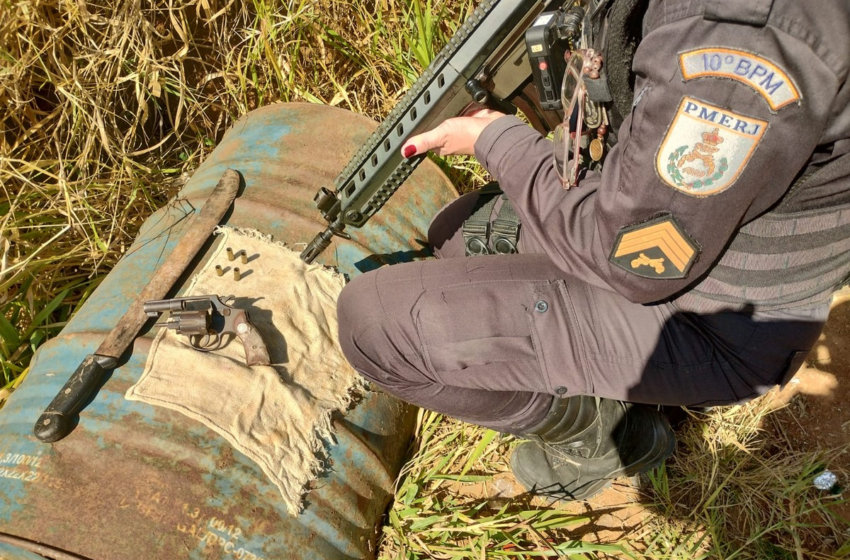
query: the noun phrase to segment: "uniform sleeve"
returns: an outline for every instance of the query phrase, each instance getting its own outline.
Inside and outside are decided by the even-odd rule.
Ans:
[[[648,303],[668,299],[686,289],[708,273],[740,226],[769,209],[781,198],[809,159],[821,137],[840,83],[834,71],[806,42],[770,25],[763,27],[705,21],[696,15],[652,29],[639,44],[632,67],[637,75],[633,108],[618,132],[619,140],[607,157],[602,173],[588,172],[578,187],[564,191],[552,167],[552,144],[514,117],[504,117],[489,125],[476,144],[476,157],[501,184],[522,219],[522,235],[532,236],[562,270],[595,285],[610,287],[634,302]]]

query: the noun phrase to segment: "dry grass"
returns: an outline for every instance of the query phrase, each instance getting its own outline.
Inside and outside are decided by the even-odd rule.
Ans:
[[[3,375],[1,387],[19,383],[35,348],[62,325],[126,250],[145,218],[172,195],[211,150],[232,121],[251,109],[274,102],[299,100],[340,106],[378,118],[387,112],[470,8],[471,1],[435,2],[384,0],[380,2],[320,1],[149,0],[128,2],[69,0],[4,0],[0,25],[0,106],[3,110],[0,144],[0,215],[0,365]]]
[[[788,439],[780,424],[773,424],[771,416],[773,405],[769,398],[762,398],[741,407],[722,407],[703,414],[691,413],[678,434],[680,443],[677,453],[664,470],[653,474],[649,488],[659,514],[666,520],[685,520],[694,524],[706,538],[702,544],[711,558],[836,558],[836,551],[846,539],[847,525],[827,508],[843,503],[841,496],[818,491],[812,484],[813,478],[828,465],[835,465],[840,450],[827,450],[817,454],[795,452],[795,442]],[[838,472],[843,478],[849,473]]]
[[[0,7],[0,189],[0,370],[0,401],[24,379],[33,351],[62,327],[126,250],[144,219],[171,196],[213,148],[232,121],[253,108],[279,101],[307,101],[339,106],[377,118],[387,113],[471,8],[472,0],[322,0],[318,1],[148,0],[121,2],[74,0],[2,0]],[[830,498],[813,493],[810,479],[825,457],[798,455],[780,435],[769,438],[758,427],[766,412],[757,404],[738,409],[720,409],[688,423],[680,433],[680,448],[665,470],[654,472],[642,495],[648,516],[619,542],[583,542],[583,516],[539,506],[522,499],[497,505],[456,491],[459,485],[487,480],[506,469],[512,440],[429,413],[423,414],[416,455],[399,482],[398,498],[388,518],[381,558],[605,557],[624,556],[655,558],[826,558],[826,539],[835,539],[837,554],[847,554],[842,525],[824,509]],[[480,183],[482,170],[468,160],[457,159],[443,165],[456,182]]]
[[[781,430],[765,431],[772,405],[768,399],[760,399],[745,406],[717,408],[705,413],[690,413],[677,430],[678,449],[666,465],[642,477],[637,490],[633,489],[615,504],[596,497],[586,505],[571,505],[552,508],[523,495],[512,499],[489,499],[480,492],[509,471],[508,459],[515,442],[512,438],[500,439],[494,432],[425,412],[421,413],[417,450],[403,473],[382,542],[381,559],[542,557],[676,559],[690,560],[707,559],[830,559],[850,556],[847,540],[848,525],[829,508],[844,504],[840,497],[813,488],[813,477],[836,458],[840,450],[809,454],[796,452]],[[599,527],[599,513],[624,520],[624,527]],[[629,489],[629,481],[620,480],[618,486]]]
[[[574,528],[585,524],[589,518],[572,512],[537,506],[526,497],[492,500],[478,492],[463,491],[464,485],[477,487],[509,469],[507,461],[515,441],[510,437],[503,438],[495,432],[463,423],[432,412],[421,411],[417,442],[417,452],[402,472],[395,502],[389,514],[381,545],[379,559],[464,558],[475,560],[483,558],[567,557],[592,558],[602,555],[629,555],[628,545],[583,541]]]

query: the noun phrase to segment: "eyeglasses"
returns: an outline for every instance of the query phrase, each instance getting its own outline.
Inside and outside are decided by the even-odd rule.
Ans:
[[[585,76],[592,73],[597,62],[595,52],[591,49],[577,49],[571,53],[566,69],[561,90],[561,102],[564,109],[564,121],[556,127],[553,136],[553,144],[554,166],[564,188],[568,189],[578,185],[581,156],[580,152],[582,136],[584,132],[586,89],[584,82]]]

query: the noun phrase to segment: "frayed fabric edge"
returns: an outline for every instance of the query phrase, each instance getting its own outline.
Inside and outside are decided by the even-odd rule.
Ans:
[[[309,492],[309,484],[329,468],[330,451],[329,447],[337,443],[331,417],[335,411],[345,412],[357,401],[365,397],[370,390],[368,382],[357,374],[342,395],[333,406],[322,413],[319,420],[314,424],[312,432],[313,436],[310,446],[314,455],[307,466],[308,475],[299,488],[286,492],[279,484],[275,483],[290,515],[296,516],[303,512],[304,498]],[[275,241],[273,236],[251,228],[243,228],[227,226],[217,226],[214,231],[214,235],[223,237],[209,258],[213,259],[225,249],[230,236],[244,236],[277,246],[293,253],[298,253],[283,242]],[[305,264],[309,270],[321,270],[331,273],[334,279],[345,281],[345,276],[334,268],[315,263]],[[129,388],[125,395],[125,399],[143,402],[150,402],[150,398],[137,393],[136,389],[140,384],[141,380]],[[269,480],[274,483],[277,475],[270,475],[271,467],[254,457],[250,458],[259,466]],[[155,339],[151,353],[147,356],[145,371],[149,370],[150,362],[155,356],[156,343],[168,332],[164,330]],[[191,293],[198,281],[200,274],[194,275],[185,291]],[[222,433],[218,434],[238,451],[238,444]],[[162,402],[162,406],[186,414],[182,410],[173,407],[173,403]]]

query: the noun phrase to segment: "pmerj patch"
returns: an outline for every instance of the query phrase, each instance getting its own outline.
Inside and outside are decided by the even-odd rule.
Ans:
[[[799,91],[787,73],[775,64],[762,57],[743,51],[725,48],[704,48],[681,53],[678,57],[683,78],[686,82],[694,79],[708,77],[720,77],[732,79],[749,86],[761,95],[768,103],[773,112],[790,104],[800,101],[801,97]]]
[[[679,225],[671,214],[666,214],[642,223],[622,228],[619,232],[609,259],[611,263],[637,276],[654,279],[673,279],[686,277],[700,251],[698,246]]]
[[[768,126],[767,122],[720,108],[690,97],[684,97],[660,146],[656,156],[656,170],[662,181],[671,187],[693,196],[705,196],[720,193],[733,185],[747,165]]]

